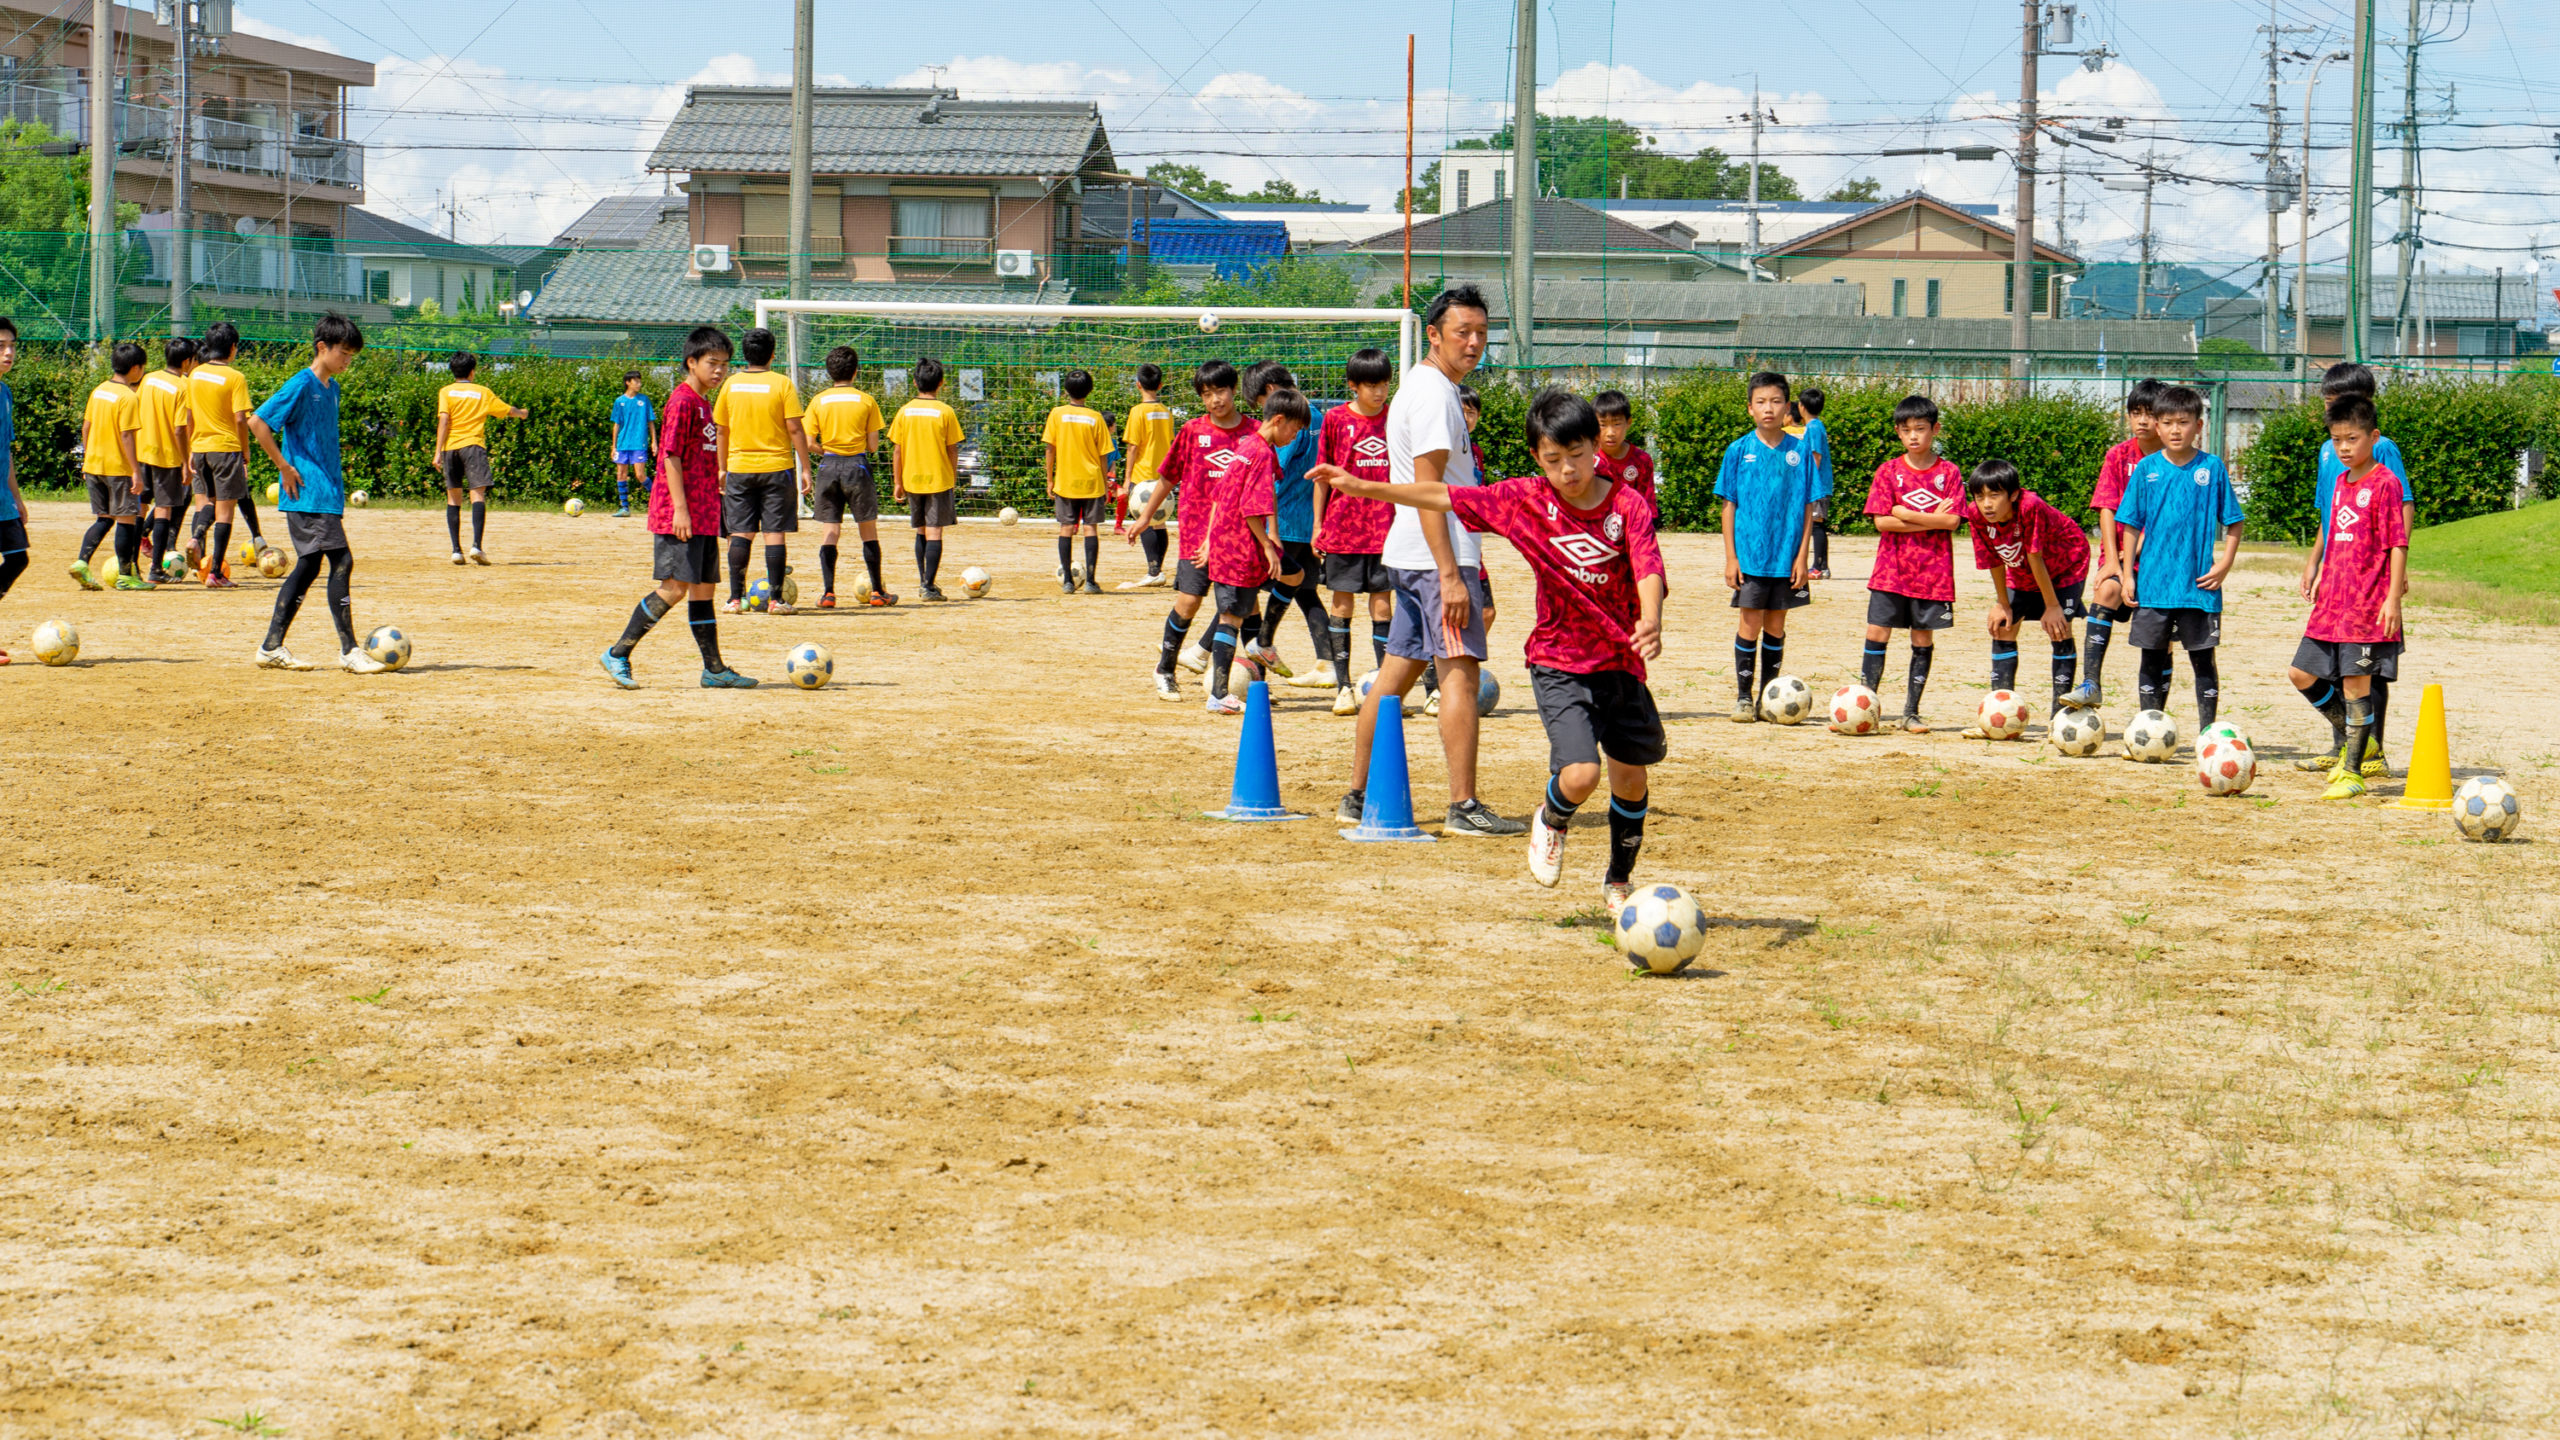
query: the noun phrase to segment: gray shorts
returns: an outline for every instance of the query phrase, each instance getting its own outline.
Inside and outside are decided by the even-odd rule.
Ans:
[[[2173,645],[2190,652],[2218,648],[2221,614],[2191,607],[2154,608],[2143,606],[2136,609],[2129,625],[2129,639],[2134,648],[2142,650],[2167,650]]]
[[[1443,623],[1440,581],[1436,570],[1389,567],[1394,606],[1387,643],[1387,654],[1417,660],[1461,657],[1481,660],[1488,656],[1483,615],[1490,594],[1480,569],[1462,568],[1461,573],[1472,601],[1467,625],[1452,651]]]
[[[917,528],[953,526],[957,524],[956,489],[948,489],[925,494],[908,492],[907,503],[911,526]]]
[[[225,452],[200,452],[194,456],[197,494],[219,501],[239,502],[250,498],[245,457],[241,451]]]
[[[823,454],[816,463],[811,498],[815,521],[821,524],[875,523],[879,515],[878,496],[867,457],[856,455]]]
[[[446,450],[443,456],[442,471],[447,487],[485,490],[492,487],[491,469],[486,448],[482,446],[465,446]]]
[[[1388,594],[1392,588],[1389,572],[1377,553],[1339,553],[1324,555],[1322,562],[1322,578],[1325,588],[1339,594]]]
[[[1742,585],[1733,592],[1730,608],[1758,610],[1784,610],[1803,607],[1811,603],[1810,588],[1793,585],[1790,577],[1762,577],[1745,574]]]
[[[133,478],[129,476],[106,476],[86,474],[88,495],[93,516],[134,517],[139,515],[141,499],[133,490]]]
[[[723,522],[727,534],[794,533],[798,530],[797,485],[794,472],[788,469],[771,472],[733,472],[727,475],[723,490]]]
[[[1052,496],[1056,523],[1061,526],[1094,527],[1098,529],[1109,514],[1111,502],[1107,494],[1093,497],[1079,498]]]
[[[654,534],[653,539],[653,578],[660,581],[677,581],[690,584],[715,584],[720,574],[719,541],[717,537],[698,534],[690,539],[682,539],[670,534]]]
[[[332,550],[351,548],[344,528],[343,515],[284,511],[287,533],[296,557],[317,554]]]
[[[142,461],[139,468],[145,478],[148,502],[155,506],[178,509],[186,505],[188,497],[185,473],[182,466],[161,466]]]

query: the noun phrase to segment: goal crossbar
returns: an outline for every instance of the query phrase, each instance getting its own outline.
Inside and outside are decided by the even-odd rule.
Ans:
[[[1200,316],[1213,314],[1224,321],[1383,323],[1393,317],[1398,325],[1398,374],[1408,373],[1420,357],[1421,318],[1409,310],[1341,307],[1267,307],[1139,306],[896,301],[829,301],[758,298],[754,307],[757,326],[770,329],[771,316],[830,315],[898,317],[940,317],[978,320],[1063,321],[1127,319],[1196,322]],[[799,370],[799,325],[786,322],[785,362],[790,374]]]

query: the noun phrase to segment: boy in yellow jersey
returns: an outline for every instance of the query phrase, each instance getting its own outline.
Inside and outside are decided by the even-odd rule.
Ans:
[[[917,396],[902,407],[888,430],[892,446],[893,498],[909,506],[922,598],[936,603],[947,599],[935,583],[943,551],[943,529],[956,523],[956,484],[959,446],[965,435],[954,411],[937,396],[945,372],[940,362],[930,357],[919,359],[912,373]]]
[[[1124,497],[1133,497],[1137,486],[1160,482],[1161,470],[1180,424],[1159,398],[1164,379],[1160,366],[1145,362],[1135,372],[1141,400],[1129,410],[1122,427],[1122,445],[1128,457]],[[1155,518],[1137,536],[1147,562],[1147,574],[1143,578],[1121,583],[1119,589],[1159,588],[1171,582],[1162,568],[1170,545],[1162,516],[1171,512],[1171,506],[1159,506]]]
[[[1099,523],[1108,501],[1112,439],[1107,419],[1084,404],[1093,389],[1093,377],[1082,369],[1067,370],[1059,384],[1067,402],[1050,410],[1043,429],[1044,471],[1058,526],[1059,575],[1063,591],[1072,595],[1079,587],[1071,548],[1079,533],[1083,538],[1082,590],[1089,595],[1102,593],[1098,583]]]
[[[243,518],[260,550],[265,549],[254,503],[250,499],[245,450],[252,407],[245,377],[229,363],[238,343],[237,329],[226,321],[212,325],[198,345],[198,365],[189,377],[190,450],[195,494],[204,501],[192,523],[188,556],[202,575],[207,589],[235,588],[227,575],[229,542],[235,510]]]
[[[460,534],[460,509],[467,489],[471,505],[472,537],[467,560],[483,566],[489,563],[483,547],[487,495],[493,485],[485,435],[486,421],[497,416],[521,420],[529,415],[525,409],[508,405],[491,390],[473,380],[477,365],[475,354],[457,350],[448,363],[454,380],[439,390],[434,465],[446,486],[448,531],[452,548],[451,563],[459,567],[466,562]]]
[[[777,343],[770,329],[759,327],[746,332],[739,349],[746,368],[727,377],[714,405],[723,488],[723,521],[729,538],[730,596],[723,608],[728,613],[739,613],[746,584],[745,567],[752,540],[762,537],[771,614],[793,613],[782,597],[787,555],[785,536],[798,530],[798,497],[810,488],[805,472],[810,450],[795,383],[789,377],[768,368]]]
[[[141,567],[146,576],[154,573],[164,557],[172,555],[177,511],[187,504],[186,467],[189,423],[187,375],[195,366],[196,342],[182,336],[164,340],[164,370],[146,376],[138,390],[137,466],[146,484],[142,503],[150,507]]]
[[[818,607],[835,608],[835,576],[843,518],[849,510],[857,527],[870,586],[869,606],[882,607],[896,605],[898,597],[884,592],[877,527],[878,498],[869,463],[884,422],[875,399],[853,385],[860,357],[851,347],[839,346],[829,352],[824,362],[832,384],[810,401],[805,417],[817,455],[811,501],[821,532],[820,560],[823,588]]]
[[[83,468],[94,519],[69,573],[84,589],[97,590],[105,588],[90,572],[88,560],[112,528],[119,571],[113,584],[117,590],[149,590],[157,587],[139,571],[137,518],[144,482],[136,470],[134,434],[138,423],[138,399],[135,388],[142,380],[147,356],[140,345],[122,341],[111,352],[112,376],[94,388],[87,400],[83,424]]]

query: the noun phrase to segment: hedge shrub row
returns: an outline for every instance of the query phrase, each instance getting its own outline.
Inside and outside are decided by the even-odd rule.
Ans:
[[[2519,377],[2495,383],[2447,381],[2402,383],[2386,387],[2376,402],[2382,429],[2400,448],[2409,467],[2421,526],[2436,525],[2510,508],[2522,452],[2529,447],[2560,458],[2560,388],[2547,377]],[[2240,459],[2249,481],[2247,503],[2253,532],[2260,537],[2308,540],[2316,531],[2315,489],[2318,454],[2327,437],[2320,404],[2315,399],[2270,415]],[[2560,497],[2560,464],[2545,469],[2538,491],[2542,498]]]

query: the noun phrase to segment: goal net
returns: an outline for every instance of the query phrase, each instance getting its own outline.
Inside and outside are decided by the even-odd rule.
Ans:
[[[1420,320],[1401,309],[1150,307],[759,299],[755,323],[776,332],[781,357],[807,397],[831,383],[822,361],[835,346],[852,346],[860,360],[855,383],[876,396],[886,417],[914,395],[912,371],[919,358],[932,357],[946,370],[939,396],[956,410],[964,430],[959,508],[963,514],[988,514],[1008,504],[1036,518],[1047,513],[1042,436],[1047,412],[1062,401],[1062,375],[1081,368],[1095,380],[1086,403],[1109,417],[1115,436],[1138,398],[1137,368],[1153,362],[1163,373],[1162,401],[1183,419],[1199,412],[1190,377],[1202,361],[1224,359],[1241,371],[1255,361],[1276,361],[1289,369],[1315,410],[1349,400],[1343,365],[1357,350],[1376,347],[1397,361],[1399,376],[1419,358]],[[888,494],[888,468],[875,466],[875,482]]]

